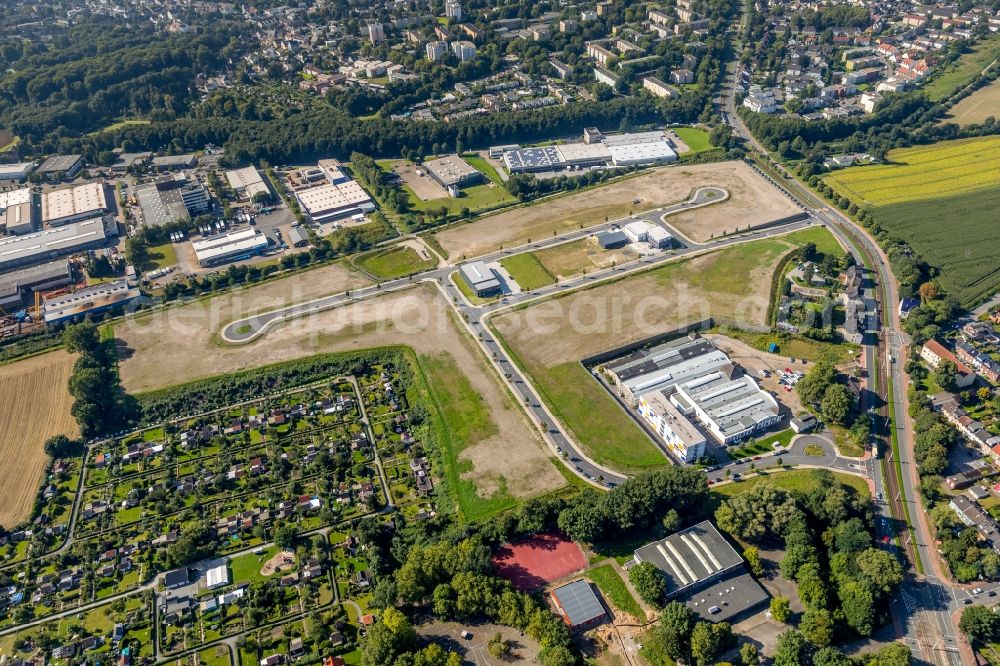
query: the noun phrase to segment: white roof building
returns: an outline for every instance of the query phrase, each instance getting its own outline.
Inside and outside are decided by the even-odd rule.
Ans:
[[[248,166],[240,169],[232,170],[226,172],[226,177],[231,188],[239,195],[251,199],[257,194],[262,193],[270,195],[270,191],[256,167],[252,166]]]
[[[375,210],[375,205],[365,190],[356,181],[350,180],[339,184],[328,184],[303,190],[295,191],[295,195],[304,211],[313,222],[323,222],[343,218],[359,213],[368,213]]]
[[[192,246],[200,265],[206,267],[229,261],[237,261],[260,253],[268,247],[268,241],[265,235],[253,228],[249,228],[227,233],[198,241],[192,241]]]
[[[662,137],[657,141],[648,141],[610,144],[609,148],[613,164],[617,166],[635,166],[671,163],[677,161],[677,154]]]
[[[84,219],[101,216],[108,211],[104,182],[95,182],[52,191],[42,195],[42,222],[50,226],[57,226]]]
[[[214,589],[223,586],[228,585],[230,581],[228,567],[226,564],[225,564],[209,569],[206,573],[206,587],[209,589]]]

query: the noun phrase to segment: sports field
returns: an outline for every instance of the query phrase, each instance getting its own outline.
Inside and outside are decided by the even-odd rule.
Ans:
[[[72,437],[78,436],[76,424],[70,413],[72,399],[68,391],[68,382],[75,358],[63,351],[54,351],[0,367],[0,525],[8,529],[27,518],[33,505],[48,459],[43,450],[43,442],[53,435],[62,434]]]
[[[518,590],[529,591],[581,570],[586,566],[586,560],[579,546],[571,540],[560,534],[544,533],[533,536],[514,544],[507,544],[498,548],[494,553],[493,562],[500,576],[508,579]]]
[[[895,237],[907,241],[922,259],[941,270],[940,283],[965,306],[973,305],[1000,289],[1000,256],[993,250],[1000,242],[1000,228],[996,223],[996,212],[1000,203],[1000,136],[937,143],[932,145],[891,151],[888,156],[892,164],[847,169],[833,174],[825,179],[834,189],[856,203],[868,207],[875,220]]]
[[[980,123],[988,117],[1000,118],[1000,78],[972,93],[950,109],[946,118],[941,122],[953,122],[963,126]]]
[[[887,158],[890,164],[854,167],[835,172],[824,179],[834,190],[860,205],[883,206],[921,199],[949,196],[1000,185],[1000,136],[951,141],[890,151]]]
[[[617,469],[636,471],[670,464],[633,420],[579,363],[584,358],[710,317],[759,325],[765,321],[772,274],[781,257],[801,244],[829,233],[819,227],[782,237],[753,241],[670,263],[657,268],[500,315],[491,322],[501,340],[532,379],[549,408],[593,460]]]

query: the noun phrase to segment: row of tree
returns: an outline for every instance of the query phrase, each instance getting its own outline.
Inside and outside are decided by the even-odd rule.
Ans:
[[[77,422],[81,435],[87,438],[105,435],[120,431],[134,420],[135,401],[126,394],[120,383],[113,339],[103,341],[97,327],[89,321],[67,326],[64,335],[64,344],[67,351],[78,354],[69,383],[69,391],[75,400],[71,412]]]

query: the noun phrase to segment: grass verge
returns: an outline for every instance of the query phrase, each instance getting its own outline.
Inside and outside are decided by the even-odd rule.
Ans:
[[[387,279],[393,279],[421,272],[432,268],[436,265],[435,261],[422,259],[413,248],[405,246],[398,246],[386,250],[382,250],[360,256],[355,260],[358,266],[375,276]]]
[[[585,576],[595,583],[603,595],[618,609],[638,619],[644,619],[645,615],[638,603],[629,591],[620,575],[610,563],[586,571]]]
[[[500,263],[523,290],[530,291],[553,283],[557,280],[541,263],[533,253],[523,253],[504,258]]]

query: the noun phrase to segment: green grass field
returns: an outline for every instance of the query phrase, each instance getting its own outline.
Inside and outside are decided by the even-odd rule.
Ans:
[[[475,154],[462,154],[462,159],[482,173],[490,181],[503,188],[503,181],[495,168],[485,159]]]
[[[959,60],[940,73],[935,75],[923,89],[932,101],[942,100],[969,83],[987,67],[1000,57],[1000,35],[993,34],[972,47],[969,52],[962,55]]]
[[[844,343],[836,344],[813,340],[800,335],[793,335],[781,333],[754,333],[732,328],[720,328],[716,332],[741,341],[760,351],[766,351],[772,342],[776,343],[779,348],[778,354],[792,358],[810,361],[816,361],[825,356],[829,355],[833,357],[836,363],[843,363],[849,361],[860,347],[850,343]]]
[[[484,399],[475,390],[460,368],[449,362],[450,357],[421,355],[417,361],[428,383],[433,406],[439,416],[436,431],[447,484],[453,495],[463,519],[473,522],[517,505],[517,500],[506,491],[504,480],[500,479],[500,488],[490,497],[480,497],[474,482],[462,478],[462,474],[472,470],[472,463],[467,460],[460,460],[460,455],[465,447],[497,434],[497,428],[491,418]]]
[[[690,149],[690,154],[702,152],[715,148],[709,143],[709,133],[701,129],[690,127],[679,127],[672,129]]]
[[[417,197],[413,190],[404,184],[403,189],[408,195],[410,206],[413,210],[424,212],[435,212],[445,207],[450,214],[458,214],[464,207],[473,212],[502,205],[515,203],[517,200],[502,187],[489,183],[463,188],[459,198],[446,197],[424,201]]]
[[[174,245],[173,243],[168,242],[160,245],[154,246],[147,248],[147,259],[140,267],[142,271],[147,272],[168,266],[176,265],[178,261]]]
[[[925,261],[941,270],[939,281],[944,289],[967,307],[983,300],[1000,289],[1000,258],[993,250],[1000,242],[1000,228],[996,223],[996,211],[1000,205],[1000,137],[993,137],[953,141],[890,152],[889,159],[895,164],[847,169],[826,178],[831,187],[858,204],[867,204],[876,222],[893,236],[908,242]]]
[[[556,282],[555,278],[541,263],[533,253],[523,253],[502,259],[501,264],[510,274],[523,290],[532,290]]]
[[[644,618],[644,614],[638,603],[629,591],[621,577],[611,564],[606,564],[586,571],[584,575],[596,584],[602,594],[618,609],[638,619]]]
[[[360,257],[356,259],[358,266],[377,277],[392,279],[424,271],[434,267],[436,263],[433,259],[423,260],[413,248],[405,246],[398,246],[387,250],[380,250]]]

